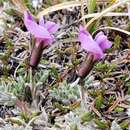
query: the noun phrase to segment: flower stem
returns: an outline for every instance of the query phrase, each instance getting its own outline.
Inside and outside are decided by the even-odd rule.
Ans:
[[[33,75],[34,71],[34,70],[31,66],[30,68],[30,87],[31,89],[32,101],[35,97],[35,88],[34,81],[35,83],[34,78],[34,73]]]
[[[80,78],[79,85],[80,83],[80,92],[81,104],[81,108],[82,106],[83,110],[87,111],[85,110],[89,107],[87,105],[87,101],[88,95],[86,91],[85,93],[85,88],[84,87],[85,81],[84,80]]]
[[[87,102],[86,98],[89,96],[86,96],[86,95],[84,87],[85,81],[84,80],[85,78],[89,73],[92,69],[95,63],[94,58],[95,57],[91,54],[88,54],[86,57],[85,61],[81,64],[77,70],[77,74],[80,78],[79,82],[80,86],[80,91],[81,105],[84,110],[86,110],[88,108],[86,104]]]
[[[43,44],[42,43],[38,44],[36,47],[36,44],[32,50],[31,56],[30,59],[30,63],[29,63],[32,68],[36,68],[40,61],[42,55],[43,49]]]

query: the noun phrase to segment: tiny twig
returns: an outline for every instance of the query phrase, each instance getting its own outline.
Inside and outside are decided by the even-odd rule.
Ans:
[[[117,107],[122,100],[122,98],[121,97],[117,98],[116,102],[115,100],[112,106],[110,107],[109,108],[105,113],[109,113]]]
[[[98,117],[102,117],[99,111],[94,107],[95,101],[95,99],[90,105],[92,110],[95,112]]]

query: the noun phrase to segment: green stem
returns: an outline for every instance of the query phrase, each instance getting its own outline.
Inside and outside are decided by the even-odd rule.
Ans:
[[[80,93],[81,101],[81,105],[85,111],[87,109],[86,102],[87,104],[86,98],[84,86],[85,82],[84,80],[80,78],[79,85],[80,83]]]

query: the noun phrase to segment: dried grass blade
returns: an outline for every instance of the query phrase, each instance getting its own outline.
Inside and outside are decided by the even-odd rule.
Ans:
[[[94,107],[95,103],[95,100],[90,104],[91,108],[96,115],[101,118],[102,117],[99,111]]]
[[[128,17],[130,15],[127,13],[120,13],[112,12],[108,12],[110,13],[106,13],[103,17],[113,17],[113,16],[117,17],[122,16],[120,17],[124,16]],[[82,21],[81,20],[90,18],[95,17],[101,13],[94,13],[90,14],[84,15],[84,17],[83,17],[78,21]]]
[[[121,101],[121,98],[119,98],[115,101],[114,101],[113,105],[104,113],[109,113],[116,108]]]
[[[130,32],[119,28],[113,27],[108,27],[110,26],[106,27],[105,27],[97,29],[96,32],[98,31],[105,30],[112,30],[117,31],[123,33],[127,35],[130,35]],[[94,31],[94,33],[95,33],[95,32]]]
[[[101,18],[107,13],[114,10],[115,9],[120,6],[124,4],[125,4],[130,1],[130,0],[125,0],[118,2],[109,7],[103,11],[98,15],[92,19],[87,23],[86,28],[88,28],[91,24],[95,22],[95,20],[97,20]]]
[[[64,2],[60,4],[55,5],[43,10],[44,11],[42,11],[36,16],[39,18],[44,15],[46,15],[51,12],[56,11],[63,9],[69,8],[72,7],[81,6],[81,2],[79,1],[70,1],[68,2]],[[83,3],[86,4],[86,2]]]

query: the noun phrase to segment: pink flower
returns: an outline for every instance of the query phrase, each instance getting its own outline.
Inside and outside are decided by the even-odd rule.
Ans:
[[[112,43],[108,40],[107,36],[105,36],[103,32],[99,32],[96,36],[94,40],[91,35],[81,26],[80,25],[79,31],[78,38],[81,43],[81,47],[89,53],[90,53],[94,56],[94,60],[99,60],[103,58],[104,56],[104,51],[112,46]]]
[[[36,39],[37,42],[40,43],[44,43],[44,45],[47,45],[52,44],[53,40],[54,42],[54,38],[53,34],[58,30],[60,26],[57,24],[53,22],[49,21],[46,22],[46,24],[42,16],[41,19],[40,17],[39,24],[35,21],[31,14],[27,11],[25,11],[24,14],[24,23],[28,31],[32,34],[33,34]],[[42,41],[44,42],[41,42]]]
[[[52,44],[55,39],[54,38],[53,34],[58,30],[60,26],[57,24],[53,22],[49,21],[45,22],[42,16],[40,19],[38,24],[37,22],[36,22],[32,16],[28,11],[25,11],[24,14],[24,23],[27,29],[30,33],[34,35],[36,44],[35,45],[33,49],[32,48],[32,52],[31,54],[29,63],[31,67],[36,68],[40,61],[40,59],[42,55],[43,49],[47,46]]]

